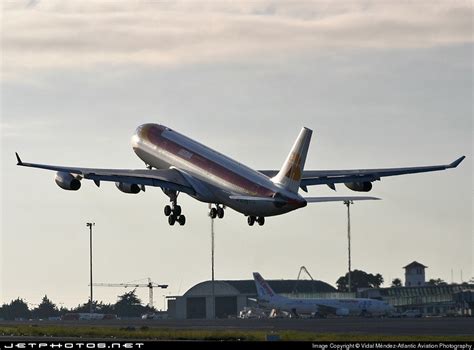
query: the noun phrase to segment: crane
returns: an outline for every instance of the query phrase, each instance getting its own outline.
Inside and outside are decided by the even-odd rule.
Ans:
[[[297,281],[296,282],[293,290],[293,294],[296,294],[297,292],[297,286],[301,276],[301,273],[304,272],[309,276],[312,281],[314,281],[313,277],[311,275],[305,266],[301,266],[297,277]],[[314,293],[314,287],[312,284],[313,291]]]
[[[125,287],[123,288],[132,287],[136,288],[139,287],[145,287],[149,288],[149,302],[148,306],[153,309],[153,289],[156,288],[161,288],[165,289],[169,286],[167,285],[163,285],[152,282],[150,278],[147,278],[148,282],[149,283],[134,283],[130,282],[126,283],[97,283],[93,284],[94,286],[111,287]]]

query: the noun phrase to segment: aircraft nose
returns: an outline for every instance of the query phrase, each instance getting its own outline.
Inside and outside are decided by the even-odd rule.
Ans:
[[[148,124],[142,124],[137,127],[134,133],[140,137],[142,137],[144,132],[145,132],[152,127],[153,124],[152,124],[146,123]]]
[[[135,131],[132,135],[131,140],[131,144],[134,149],[138,148],[142,137],[144,126],[145,128],[145,124],[137,127]]]
[[[147,123],[141,125],[137,127],[134,133],[131,138],[132,148],[139,148],[143,142],[147,142],[156,137],[160,135],[165,130],[169,130],[169,129],[159,124]]]

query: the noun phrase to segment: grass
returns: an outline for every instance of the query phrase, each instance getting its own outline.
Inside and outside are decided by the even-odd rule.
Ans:
[[[270,332],[264,331],[222,330],[195,330],[152,328],[145,327],[137,328],[103,327],[99,326],[95,327],[87,326],[68,326],[10,325],[8,326],[0,326],[0,336],[14,336],[63,337],[105,339],[131,339],[154,340],[201,340],[205,341],[212,340],[247,341],[264,341]],[[459,336],[413,335],[408,336],[382,335],[351,334],[327,333],[323,334],[319,333],[292,331],[279,331],[270,333],[278,334],[283,341],[474,341],[474,336]]]

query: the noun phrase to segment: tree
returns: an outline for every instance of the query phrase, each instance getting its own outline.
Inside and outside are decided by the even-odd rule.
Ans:
[[[71,312],[71,310],[66,307],[62,306],[61,306],[58,311],[59,315],[61,316],[67,314]]]
[[[402,282],[400,278],[396,278],[392,280],[391,288],[392,287],[402,287]]]
[[[141,301],[136,295],[134,289],[132,291],[119,296],[116,304],[104,304],[103,302],[95,301],[93,303],[93,309],[95,313],[102,314],[115,314],[122,317],[138,317],[148,312],[155,312],[156,310],[141,305]],[[90,301],[86,302],[86,303],[78,305],[77,307],[70,310],[71,313],[90,313]]]
[[[6,320],[25,319],[29,319],[31,314],[26,302],[19,298],[15,299],[17,300],[13,300],[10,304],[4,304],[0,309],[0,317]]]
[[[124,317],[138,317],[147,312],[150,311],[148,307],[141,306],[141,300],[137,297],[135,293],[135,289],[131,291],[117,297],[119,299],[114,306],[115,313],[119,316]]]
[[[378,288],[382,284],[384,280],[381,274],[374,275],[360,270],[355,270],[351,272],[351,291],[355,291],[359,288]],[[348,273],[344,274],[346,275],[340,277],[336,282],[338,290],[344,292],[348,291]]]
[[[104,304],[103,302],[99,302],[95,304],[94,308],[95,312],[105,314],[113,314],[115,313],[114,309],[114,305],[110,304]]]
[[[32,317],[36,319],[42,319],[50,317],[55,317],[59,316],[59,311],[54,303],[45,295],[42,300],[42,301],[38,306],[38,307],[32,310]]]
[[[76,308],[71,309],[71,312],[74,313],[89,313],[90,311],[90,300],[86,302],[86,303],[78,305]],[[94,301],[93,304],[93,308],[94,312],[100,313],[100,305],[98,301]]]
[[[440,286],[447,285],[447,283],[443,280],[439,278],[435,279],[430,279],[426,284],[426,285],[433,286]]]

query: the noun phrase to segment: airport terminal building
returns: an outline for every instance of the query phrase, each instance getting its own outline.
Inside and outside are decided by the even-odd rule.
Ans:
[[[464,284],[453,284],[449,285],[430,286],[428,285],[413,287],[397,287],[370,289],[358,293],[358,296],[362,297],[380,299],[386,301],[397,309],[397,311],[402,312],[413,310],[419,311],[421,315],[439,315],[458,314],[473,315],[472,310],[474,310],[474,285]]]

